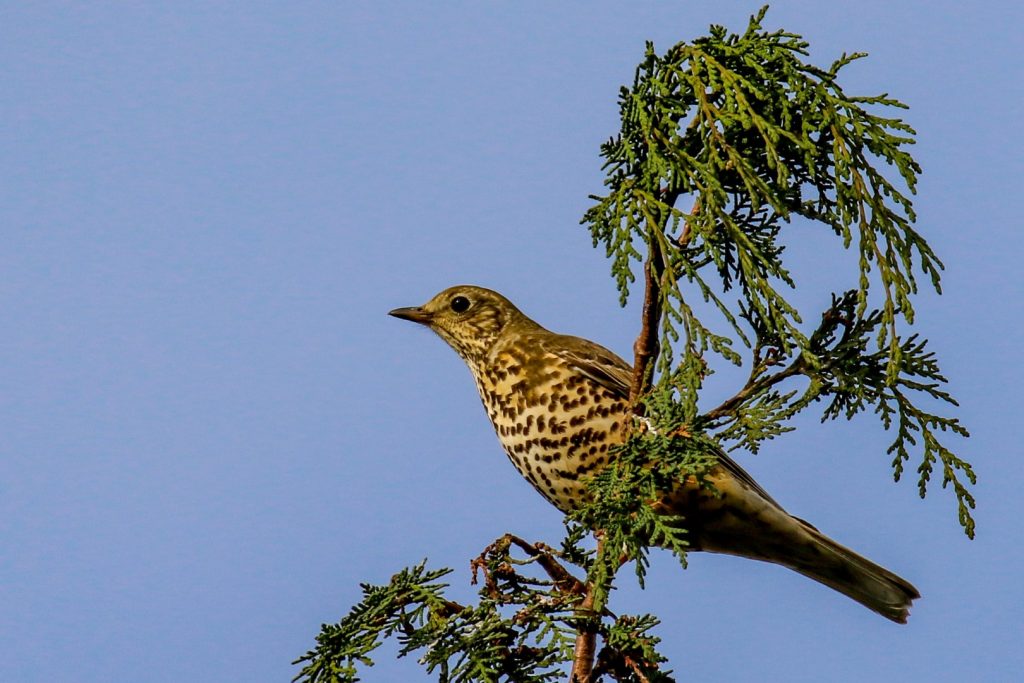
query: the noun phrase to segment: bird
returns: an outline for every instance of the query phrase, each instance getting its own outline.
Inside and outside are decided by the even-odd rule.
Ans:
[[[564,513],[570,513],[587,498],[586,480],[616,458],[614,446],[625,442],[633,421],[630,399],[631,366],[613,352],[590,340],[548,331],[496,291],[477,286],[461,285],[444,289],[423,305],[393,309],[388,315],[424,325],[441,337],[467,364],[497,436],[512,464],[543,497]],[[782,565],[833,589],[896,623],[906,623],[912,601],[920,597],[919,591],[903,578],[843,546],[788,512],[722,449],[704,480],[713,486],[713,493],[692,480],[682,481],[658,501],[664,512],[685,517],[689,549],[737,556]]]

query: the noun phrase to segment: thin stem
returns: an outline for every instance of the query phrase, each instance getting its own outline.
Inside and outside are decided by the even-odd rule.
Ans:
[[[803,373],[805,369],[803,358],[799,356],[785,368],[773,374],[763,375],[758,379],[754,379],[754,373],[745,385],[738,393],[707,413],[703,417],[707,420],[711,420],[735,416],[735,409],[752,395],[756,395],[766,389],[794,375]]]
[[[634,355],[633,372],[630,388],[630,398],[633,414],[642,417],[645,411],[640,399],[649,391],[653,383],[653,361],[658,357],[660,350],[659,333],[662,315],[662,282],[665,269],[665,259],[660,240],[655,236],[663,234],[666,223],[679,196],[678,192],[663,188],[660,192],[660,201],[664,208],[656,214],[656,219],[648,218],[648,228],[651,232],[648,241],[648,258],[644,265],[645,291],[641,317],[641,330],[634,343]],[[677,241],[679,248],[685,247],[691,237],[690,222],[685,220],[684,231]],[[699,197],[694,205],[691,215],[695,215],[700,209]]]
[[[532,544],[512,534],[506,534],[505,538],[525,552],[539,564],[553,581],[557,590],[564,593],[584,594],[586,590],[586,585],[572,574],[560,563],[555,559],[551,548],[542,543]]]
[[[594,658],[596,646],[596,629],[588,626],[581,626],[577,633],[574,651],[573,667],[569,679],[570,683],[592,683],[591,675],[593,670]],[[578,609],[582,611],[588,611],[592,609],[593,603],[593,593],[591,590]]]
[[[596,647],[596,629],[591,619],[596,591],[592,581],[588,581],[585,587],[585,595],[576,612],[585,618],[578,629],[575,643],[572,669],[569,678],[569,683],[592,683],[592,677]],[[604,540],[603,534],[597,533],[597,558],[600,558]]]
[[[644,267],[645,279],[645,294],[642,311],[642,323],[641,330],[634,344],[634,362],[630,393],[634,415],[643,416],[644,408],[639,399],[648,392],[652,385],[653,373],[652,361],[657,357],[660,350],[658,334],[662,312],[661,291],[661,275],[664,265],[660,250],[652,239],[651,246],[651,254]]]
[[[650,679],[645,675],[642,668],[638,662],[627,656],[625,660],[626,665],[630,667],[639,682],[640,683],[650,683]]]
[[[507,559],[512,563],[521,564],[532,562],[539,564],[552,580],[555,590],[562,594],[586,595],[586,584],[571,573],[555,557],[555,551],[544,543],[530,543],[519,537],[509,533],[497,539],[483,550],[481,554],[470,562],[473,584],[477,584],[478,572],[483,573],[485,585],[492,596],[496,597],[501,594],[501,590],[488,568],[490,559],[496,554]],[[510,545],[515,545],[529,556],[529,560],[514,560],[508,551]]]

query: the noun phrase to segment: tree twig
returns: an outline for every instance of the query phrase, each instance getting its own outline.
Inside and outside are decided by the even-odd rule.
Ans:
[[[592,615],[595,596],[595,588],[592,582],[588,582],[584,599],[577,609],[577,613],[585,617],[585,621],[579,626],[575,643],[573,663],[568,683],[592,683],[592,676],[596,646],[596,629],[589,619]],[[597,558],[600,558],[604,540],[602,534],[597,533]]]
[[[704,414],[703,419],[710,420],[734,416],[736,407],[748,398],[794,375],[803,373],[805,368],[802,356],[797,358],[783,369],[770,375],[763,375],[758,379],[754,379],[754,372],[751,373],[751,377],[742,389],[736,394],[712,410]]]
[[[641,316],[641,330],[633,345],[634,355],[633,372],[630,388],[630,398],[633,414],[643,417],[644,409],[639,399],[651,389],[653,377],[652,363],[657,357],[660,350],[659,333],[662,311],[662,277],[665,266],[665,255],[661,252],[660,241],[651,237],[648,241],[649,254],[644,266],[645,290]],[[663,207],[658,213],[658,225],[648,225],[649,229],[661,231],[665,229],[665,222],[679,196],[678,192],[663,188],[659,196]],[[677,241],[680,248],[685,247],[691,237],[690,221],[685,221],[684,229]],[[699,197],[695,202],[691,216],[700,210]]]
[[[645,294],[642,311],[642,328],[634,343],[634,359],[633,372],[630,389],[630,397],[635,415],[643,416],[644,412],[643,404],[638,400],[651,388],[653,372],[652,360],[656,358],[660,349],[658,334],[661,317],[661,275],[664,265],[660,250],[652,240],[650,257],[644,265],[645,281]]]
[[[509,545],[515,545],[526,553],[531,559],[518,562],[536,561],[550,577],[556,590],[563,594],[586,595],[586,584],[571,573],[555,558],[553,549],[543,543],[530,543],[519,537],[509,533],[497,539],[483,550],[480,555],[471,561],[472,583],[476,584],[478,580],[478,572],[483,572],[485,584],[492,595],[500,595],[500,590],[489,568],[489,562],[497,554],[499,558],[505,558],[512,562],[516,562],[508,555]],[[503,568],[499,566],[496,572],[505,577],[515,575],[514,569],[509,564],[504,564]]]
[[[524,551],[540,565],[554,582],[556,589],[565,593],[586,594],[586,585],[565,568],[561,563],[556,560],[550,547],[542,543],[532,544],[517,536],[507,533],[504,538]]]
[[[796,374],[808,374],[809,368],[803,356],[798,356],[786,367],[771,375],[764,375],[759,372],[768,361],[763,361],[759,353],[761,346],[754,349],[753,365],[747,383],[738,393],[702,416],[706,421],[735,416],[735,409],[748,398]],[[851,331],[851,321],[842,313],[840,300],[834,300],[833,305],[824,311],[820,325],[812,335],[812,340],[817,338],[830,339],[837,325],[841,324],[845,329],[842,341],[846,341]]]

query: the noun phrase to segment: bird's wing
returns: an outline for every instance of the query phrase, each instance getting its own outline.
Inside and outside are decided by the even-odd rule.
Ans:
[[[584,375],[601,386],[607,388],[623,399],[629,400],[632,372],[632,367],[624,360],[609,350],[591,341],[582,338],[559,335],[555,340],[542,340],[541,345],[544,351],[560,357]],[[744,487],[754,492],[772,505],[782,508],[741,466],[726,454],[724,450],[720,450],[717,454],[719,464],[726,473]]]
[[[724,452],[724,450],[716,449],[718,451],[717,456],[719,465],[733,478],[743,486],[753,491],[767,502],[782,510],[782,506],[776,501],[737,463]]]
[[[579,372],[599,385],[613,392],[616,396],[625,400],[629,399],[632,374],[631,366],[611,351],[593,342],[582,338],[560,335],[554,339],[541,341],[541,346],[545,352],[558,356]]]

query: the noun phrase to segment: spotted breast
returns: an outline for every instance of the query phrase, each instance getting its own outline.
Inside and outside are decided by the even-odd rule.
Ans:
[[[607,464],[609,446],[623,441],[627,412],[627,397],[618,386],[603,385],[581,370],[582,357],[563,351],[585,341],[574,337],[554,336],[546,332],[519,334],[498,344],[482,366],[471,368],[482,401],[506,454],[517,469],[545,498],[565,513],[571,510],[584,498],[584,476]],[[619,361],[613,368],[626,375],[629,368]]]

